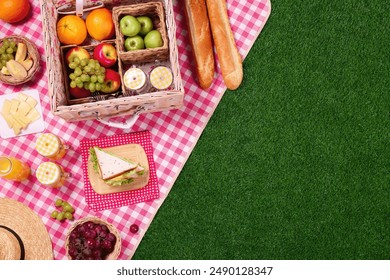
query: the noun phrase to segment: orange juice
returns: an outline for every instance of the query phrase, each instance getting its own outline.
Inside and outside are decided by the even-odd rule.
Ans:
[[[36,142],[36,149],[39,154],[49,159],[54,160],[58,160],[64,157],[65,156],[67,147],[60,138],[50,133],[42,133],[38,138]]]
[[[1,156],[0,159],[0,177],[11,180],[16,181],[21,181],[26,180],[29,176],[31,172],[31,170],[28,164],[17,159],[13,157],[7,157]]]

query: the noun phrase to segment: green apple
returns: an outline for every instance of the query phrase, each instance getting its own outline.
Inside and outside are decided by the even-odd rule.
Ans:
[[[141,30],[139,31],[139,35],[144,36],[152,30],[153,30],[153,23],[150,17],[144,16],[141,16],[137,17],[137,19],[140,23],[141,25]]]
[[[139,21],[133,16],[129,15],[125,15],[120,21],[120,28],[121,32],[123,35],[131,37],[137,35],[141,29],[141,25]]]
[[[146,49],[147,48],[154,48],[161,47],[163,44],[163,42],[161,34],[158,30],[152,30],[146,35],[144,39]]]
[[[142,37],[138,35],[131,37],[127,37],[124,44],[125,45],[125,49],[128,51],[143,49],[145,48],[145,46],[144,41]]]

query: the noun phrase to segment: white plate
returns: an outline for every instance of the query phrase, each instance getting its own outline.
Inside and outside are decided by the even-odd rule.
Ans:
[[[10,94],[2,95],[0,97],[0,111],[3,106],[3,104],[6,99],[10,100],[17,97],[19,93],[23,93],[30,96],[34,98],[37,102],[36,108],[39,113],[41,117],[37,120],[29,125],[26,129],[21,131],[20,134],[16,135],[13,130],[9,128],[7,123],[4,118],[0,114],[0,136],[5,139],[15,137],[42,132],[45,128],[45,124],[42,112],[42,109],[40,101],[39,92],[36,90],[25,90],[27,91],[15,92]]]

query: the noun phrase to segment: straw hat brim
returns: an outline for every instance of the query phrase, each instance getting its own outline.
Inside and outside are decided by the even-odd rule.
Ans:
[[[15,246],[15,239],[11,238],[8,240],[0,240],[2,244],[13,242],[12,246],[9,246],[6,250],[20,250],[16,247],[21,247],[21,253],[18,251],[16,253],[12,252],[5,252],[4,254],[0,254],[0,259],[9,257],[10,259],[41,260],[53,260],[53,255],[52,242],[46,228],[41,219],[37,214],[28,207],[21,203],[15,200],[7,198],[0,198],[0,230],[12,233],[20,243],[19,246]],[[8,235],[6,234],[1,234],[0,239]]]

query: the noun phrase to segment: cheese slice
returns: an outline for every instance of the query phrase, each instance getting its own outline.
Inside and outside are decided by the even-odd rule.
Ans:
[[[9,128],[12,129],[14,125],[14,121],[10,114],[4,114],[2,111],[1,114],[6,121]]]
[[[37,109],[33,108],[26,116],[27,119],[31,121],[29,122],[33,122],[39,119],[40,117],[40,115]]]
[[[18,108],[17,115],[20,116],[18,115],[22,116],[25,116],[29,113],[32,108],[26,101],[21,101]]]
[[[3,105],[2,112],[1,110],[2,114],[7,115],[10,113],[11,106],[11,102],[7,99],[5,99]]]
[[[94,151],[95,151],[99,167],[100,175],[103,180],[110,179],[135,168],[139,165],[129,160],[123,159],[113,154],[106,152],[100,148],[94,146]]]
[[[27,99],[25,100],[27,104],[28,103],[29,104],[31,108],[33,108],[37,105],[37,101],[32,97],[31,96],[27,96]]]
[[[23,93],[19,93],[17,97],[18,99],[22,101],[26,101],[29,96],[27,96],[27,95]]]
[[[11,99],[11,103],[10,112],[11,114],[15,114],[17,112],[19,104],[20,104],[20,101],[16,99]]]

